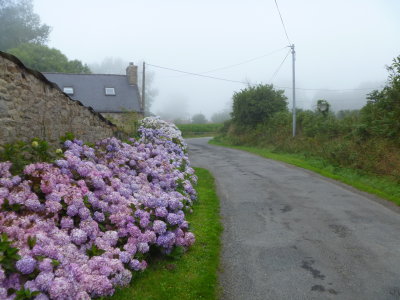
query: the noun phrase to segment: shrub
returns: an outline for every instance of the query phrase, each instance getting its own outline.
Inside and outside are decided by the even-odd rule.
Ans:
[[[388,84],[380,91],[375,90],[368,95],[369,102],[361,111],[362,121],[364,125],[364,131],[370,135],[395,139],[398,142],[400,142],[400,55],[394,59],[392,65],[387,68],[389,72]]]
[[[314,156],[326,159],[335,166],[349,167],[359,169],[374,174],[388,176],[400,182],[400,153],[399,149],[400,141],[400,55],[388,69],[390,73],[387,85],[380,91],[375,91],[369,94],[369,103],[359,111],[340,111],[336,116],[328,110],[305,111],[297,110],[297,134],[295,138],[292,137],[292,115],[286,109],[276,112],[271,115],[264,112],[260,115],[263,106],[257,106],[263,101],[255,101],[256,97],[251,95],[256,93],[254,87],[245,90],[234,95],[234,111],[235,115],[233,121],[226,123],[220,136],[230,143],[236,145],[245,145],[267,147],[272,150],[293,153],[304,153],[307,157]],[[329,104],[324,100],[320,100],[319,104]],[[252,126],[243,126],[245,124]]]
[[[54,161],[55,158],[59,157],[59,151],[50,149],[50,148],[47,142],[34,137],[30,142],[26,142],[18,141],[14,143],[5,144],[0,152],[0,161],[8,161],[12,163],[10,168],[10,172],[15,175],[20,174],[25,166],[31,163],[36,162],[49,162]]]
[[[233,97],[233,106],[232,117],[233,121],[236,125],[253,126],[267,122],[275,113],[287,110],[287,99],[284,95],[284,90],[275,90],[272,85],[260,85],[256,86],[251,86],[234,94]]]
[[[4,233],[0,241],[0,299],[14,298],[29,299],[35,296],[39,299],[86,299],[112,295],[116,286],[128,285],[132,277],[131,272],[143,270],[147,267],[146,258],[150,252],[157,251],[168,253],[177,248],[187,249],[194,241],[194,236],[189,230],[189,226],[184,214],[191,211],[191,204],[197,197],[192,185],[197,181],[186,155],[186,146],[175,126],[153,118],[145,118],[140,125],[141,138],[124,143],[114,138],[105,139],[90,147],[77,140],[65,140],[62,156],[53,163],[35,163],[25,166],[23,173],[13,176],[9,171],[13,163],[7,162],[0,163],[0,231]]]

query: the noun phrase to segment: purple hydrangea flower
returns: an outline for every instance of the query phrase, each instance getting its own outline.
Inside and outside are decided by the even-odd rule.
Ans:
[[[138,251],[142,253],[147,253],[149,251],[149,247],[148,243],[138,243],[137,248]]]
[[[167,227],[166,223],[160,220],[155,220],[153,224],[153,228],[154,232],[158,234],[162,234],[166,232]]]
[[[89,218],[90,214],[90,210],[88,208],[84,207],[82,207],[81,209],[80,207],[78,214],[79,212],[79,215],[82,220],[87,220],[85,219]]]
[[[140,269],[141,264],[140,263],[137,259],[133,259],[132,261],[131,259],[130,265],[129,263],[130,268],[136,271],[140,270]]]
[[[44,207],[40,202],[39,200],[34,198],[30,198],[25,201],[25,206],[30,210],[36,212],[42,211]]]
[[[48,296],[44,295],[46,294],[41,293],[35,297],[34,300],[49,300]]]
[[[70,283],[67,278],[62,277],[58,277],[53,281],[51,286],[49,290],[49,294],[50,298],[55,299],[70,299],[73,292],[73,290]]]
[[[41,291],[46,292],[48,291],[52,284],[52,282],[54,278],[54,274],[51,272],[42,272],[36,277],[35,282],[37,286]]]
[[[43,272],[51,272],[53,271],[53,267],[52,260],[48,258],[46,258],[39,262],[39,270]]]
[[[164,234],[159,236],[157,239],[157,244],[165,248],[171,248],[175,242],[175,234],[171,232],[168,232]]]
[[[120,251],[119,258],[120,259],[122,263],[129,263],[131,258],[130,252],[129,254],[127,251],[122,251],[121,253]]]
[[[168,210],[164,207],[158,207],[157,209],[156,207],[155,215],[158,217],[166,217],[168,214]]]
[[[177,225],[182,223],[184,219],[182,215],[175,214],[173,213],[169,213],[167,217],[167,220],[169,224],[173,225]]]
[[[36,260],[29,256],[26,256],[16,262],[16,267],[22,274],[29,274],[33,272],[36,266]]]
[[[87,238],[87,233],[80,229],[76,228],[71,231],[71,239],[76,245],[80,245],[86,242]]]
[[[62,217],[61,221],[60,222],[61,228],[64,229],[70,229],[74,227],[74,223],[72,218],[68,217]]]
[[[67,212],[68,216],[72,217],[78,214],[78,210],[76,206],[74,205],[70,205],[69,207],[68,205]]]
[[[105,221],[105,217],[103,213],[98,211],[97,210],[94,214],[94,219],[99,222],[103,222]]]

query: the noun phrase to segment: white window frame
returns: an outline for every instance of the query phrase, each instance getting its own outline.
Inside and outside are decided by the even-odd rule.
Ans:
[[[116,92],[114,87],[105,87],[105,95],[108,96],[116,96]]]
[[[71,86],[67,86],[63,87],[63,92],[68,95],[73,95],[74,93],[74,88]]]

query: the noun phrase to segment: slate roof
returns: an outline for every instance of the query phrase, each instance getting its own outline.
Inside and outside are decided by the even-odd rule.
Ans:
[[[140,103],[140,95],[137,85],[129,85],[128,82],[127,76],[123,75],[105,74],[77,74],[55,73],[50,73],[44,72],[43,74],[48,80],[57,84],[62,91],[64,87],[74,87],[74,94],[68,96],[74,100],[78,100],[86,106],[92,107],[97,112],[112,112],[116,113],[121,112],[132,111],[141,112]],[[116,96],[105,96],[105,87],[111,87],[115,88]]]

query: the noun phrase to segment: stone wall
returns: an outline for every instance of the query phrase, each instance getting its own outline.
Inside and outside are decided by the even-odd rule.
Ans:
[[[133,135],[137,132],[138,126],[138,120],[143,119],[143,115],[141,113],[133,112],[123,112],[121,113],[101,113],[101,115],[114,124],[126,132],[131,135]]]
[[[77,138],[87,142],[94,142],[100,139],[113,136],[125,137],[115,125],[90,108],[83,106],[80,102],[71,99],[54,84],[50,82],[39,72],[28,69],[15,57],[0,51],[0,145],[20,140],[28,141],[35,137],[43,139],[54,145],[59,142],[59,137],[65,135],[66,132],[72,132]]]

